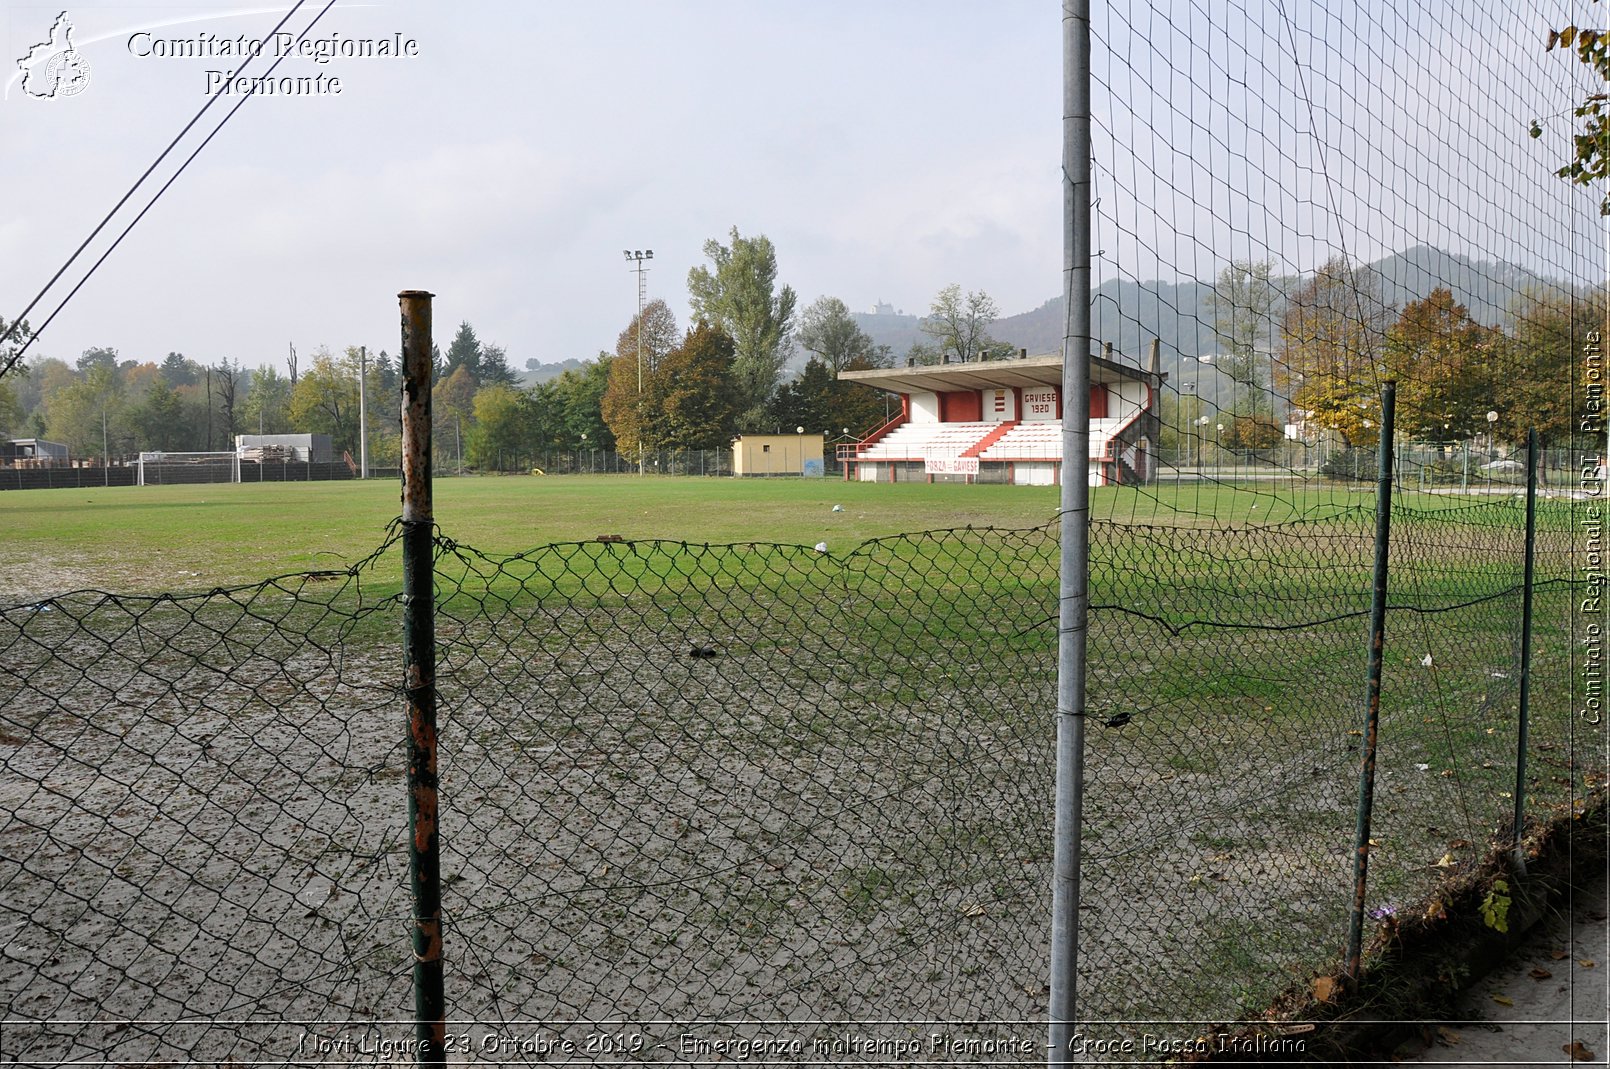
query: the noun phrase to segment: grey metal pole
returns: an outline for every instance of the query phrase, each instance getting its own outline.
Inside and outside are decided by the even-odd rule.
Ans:
[[[1529,728],[1529,703],[1534,591],[1535,587],[1535,511],[1538,476],[1539,443],[1536,428],[1529,428],[1527,444],[1527,490],[1526,494],[1523,578],[1522,632],[1521,638],[1516,773],[1514,793],[1513,834],[1514,838],[1512,860],[1518,872],[1525,872],[1524,850],[1526,765]]]
[[[1059,617],[1051,951],[1048,1014],[1047,1061],[1050,1066],[1075,1064],[1071,1041],[1076,1025],[1086,660],[1088,613],[1089,485],[1089,363],[1091,340],[1091,105],[1089,0],[1063,0],[1064,110],[1063,129],[1064,291],[1066,319],[1063,346],[1062,401],[1063,420],[1060,509]]]
[[[418,1065],[445,1066],[446,1044],[445,999],[443,974],[435,667],[431,418],[431,293],[407,289],[399,294],[402,314],[402,522],[405,691],[408,723],[408,797],[411,889],[413,906],[414,985]]]
[[[360,478],[366,480],[369,476],[367,440],[368,436],[368,426],[366,404],[366,347],[360,347],[359,408]]]
[[[1393,438],[1395,427],[1395,383],[1389,381],[1383,386],[1381,433],[1379,451],[1375,548],[1368,665],[1367,703],[1357,809],[1354,866],[1355,891],[1347,948],[1346,977],[1356,981],[1361,968],[1363,924],[1365,915],[1370,830],[1384,657],[1384,631],[1387,605],[1390,521],[1394,465]]]

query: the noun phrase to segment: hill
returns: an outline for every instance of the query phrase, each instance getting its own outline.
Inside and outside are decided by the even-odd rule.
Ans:
[[[1094,290],[1093,334],[1103,341],[1112,341],[1119,353],[1138,354],[1154,337],[1161,339],[1164,355],[1197,355],[1219,351],[1211,299],[1213,288],[1211,281],[1181,282],[1109,280]],[[1439,285],[1448,288],[1478,322],[1507,327],[1509,307],[1515,296],[1528,288],[1550,284],[1550,280],[1519,267],[1501,262],[1478,261],[1423,245],[1384,258],[1368,265],[1381,278],[1383,299],[1395,309],[1427,295]],[[999,339],[1035,353],[1059,350],[1064,326],[1063,301],[1058,294],[1033,311],[998,319],[990,330]],[[1301,283],[1299,277],[1287,276],[1276,280],[1277,288],[1286,293]]]
[[[534,360],[527,360],[524,371],[520,373],[520,385],[527,388],[557,378],[567,370],[577,370],[591,362],[571,358],[557,363],[545,363]]]
[[[1198,382],[1205,399],[1218,400],[1218,376],[1203,377],[1201,364],[1185,358],[1218,353],[1221,347],[1215,325],[1212,281],[1137,281],[1114,279],[1102,283],[1093,293],[1093,334],[1100,342],[1112,342],[1117,359],[1138,364],[1155,338],[1161,340],[1161,369],[1177,382],[1184,378]],[[1448,288],[1478,322],[1508,327],[1510,306],[1516,296],[1529,288],[1559,284],[1525,269],[1501,262],[1479,261],[1421,244],[1367,265],[1381,278],[1382,298],[1394,309],[1423,297],[1439,286]],[[1061,349],[1064,327],[1063,299],[1058,294],[1033,310],[997,319],[989,330],[995,339],[1033,354],[1055,352]],[[881,305],[879,314],[856,314],[856,322],[875,342],[888,345],[900,360],[914,341],[927,340],[920,330],[920,316],[894,313]],[[1276,278],[1276,289],[1286,294],[1302,283],[1303,275]],[[1273,314],[1278,319],[1283,309],[1277,304]]]

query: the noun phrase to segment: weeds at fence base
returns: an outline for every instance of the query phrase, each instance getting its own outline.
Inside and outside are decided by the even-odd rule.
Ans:
[[[1388,1057],[1395,1048],[1417,1035],[1421,1023],[1453,1015],[1456,997],[1503,961],[1580,878],[1604,868],[1607,842],[1607,791],[1601,786],[1578,812],[1563,811],[1525,840],[1526,873],[1516,872],[1509,843],[1494,843],[1479,864],[1457,874],[1413,909],[1382,917],[1367,952],[1365,972],[1354,985],[1328,975],[1289,989],[1268,1008],[1269,1023],[1212,1033],[1207,1053],[1182,1056],[1178,1063],[1291,1061],[1344,1063]],[[1490,924],[1483,911],[1499,884],[1507,884],[1507,933]],[[1288,1038],[1308,1027],[1301,1059],[1291,1059],[1278,1040]]]

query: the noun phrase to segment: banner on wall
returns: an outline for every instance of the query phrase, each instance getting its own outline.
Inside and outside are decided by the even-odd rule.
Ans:
[[[925,473],[937,475],[978,475],[980,462],[979,457],[942,456],[925,457]]]

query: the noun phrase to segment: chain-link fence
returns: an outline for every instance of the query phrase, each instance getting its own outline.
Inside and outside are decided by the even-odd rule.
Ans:
[[[436,537],[436,570],[444,971],[452,1048],[482,1059],[706,1060],[741,1049],[846,1063],[905,1058],[1024,1061],[1042,1058],[1048,956],[1057,537],[1048,529],[955,530],[879,539],[840,556],[791,546],[598,541],[494,555]],[[202,595],[148,598],[85,592],[11,607],[0,625],[0,916],[6,1025],[0,1057],[27,1062],[283,1059],[409,1049],[411,946],[397,555],[390,541],[361,566]],[[1373,510],[1357,507],[1244,529],[1099,521],[1092,528],[1092,625],[1080,1007],[1090,1021],[1256,1017],[1282,988],[1335,968],[1347,936],[1373,549]],[[1396,514],[1369,906],[1377,916],[1412,907],[1507,835],[1516,773],[1523,505],[1499,500]],[[1570,739],[1570,511],[1546,499],[1540,506],[1527,807],[1546,817],[1603,780],[1592,748]]]

